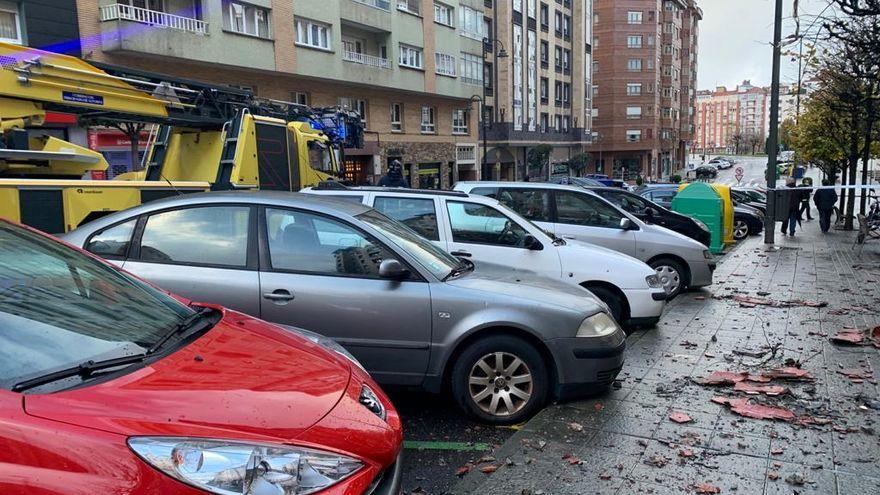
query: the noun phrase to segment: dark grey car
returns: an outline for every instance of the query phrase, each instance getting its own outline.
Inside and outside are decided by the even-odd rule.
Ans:
[[[484,421],[515,424],[536,412],[550,396],[565,397],[608,385],[618,373],[623,363],[624,335],[602,304],[587,292],[553,280],[493,271],[490,266],[475,271],[472,264],[449,255],[401,224],[361,204],[298,194],[269,192],[229,192],[188,195],[157,201],[102,218],[62,236],[67,241],[122,265],[125,269],[168,290],[196,300],[215,302],[277,323],[308,329],[333,338],[348,349],[378,381],[388,384],[419,385],[435,393],[448,383],[461,408]]]

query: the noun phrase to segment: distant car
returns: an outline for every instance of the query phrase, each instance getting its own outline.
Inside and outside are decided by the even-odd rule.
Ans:
[[[734,188],[730,188],[731,198],[739,204],[751,207],[759,211],[763,214],[766,214],[766,201],[757,201],[754,196],[743,190]]]
[[[81,495],[100,494],[357,494],[395,495],[400,493],[402,434],[401,421],[390,401],[357,362],[337,348],[294,329],[284,329],[212,303],[192,301],[166,293],[105,262],[33,230],[0,220],[0,453],[0,493]],[[228,252],[229,237],[204,247]]]
[[[558,177],[550,181],[553,183],[559,184],[572,185],[582,187],[603,187],[605,184],[595,179],[586,177]]]
[[[733,163],[727,159],[721,158],[716,158],[709,161],[708,165],[714,166],[720,170],[727,169],[733,167]]]
[[[701,165],[695,170],[695,174],[697,179],[713,179],[717,178],[718,173],[718,169],[714,166],[710,165]]]
[[[610,178],[609,176],[602,174],[589,174],[584,177],[592,179],[598,182],[602,185],[610,187],[619,187],[623,188],[626,184],[624,181]]]
[[[670,298],[689,287],[695,288],[712,284],[712,274],[716,265],[715,260],[703,244],[671,230],[644,222],[593,192],[582,188],[560,185],[519,182],[488,182],[460,182],[454,186],[456,190],[495,198],[518,213],[559,237],[600,245],[642,260],[656,270]],[[540,199],[550,207],[546,212],[535,210],[528,198]]]
[[[589,292],[560,281],[532,274],[527,277],[499,269],[491,272],[445,252],[404,225],[363,204],[305,194],[276,191],[233,191],[183,195],[154,201],[98,219],[64,235],[65,240],[110,260],[162,287],[198,300],[217,302],[275,323],[307,329],[336,340],[356,357],[379,383],[420,387],[436,393],[448,386],[459,407],[479,420],[497,424],[520,423],[535,413],[552,397],[568,397],[602,389],[612,383],[624,363],[625,334],[602,303]],[[534,239],[504,222],[488,232],[471,233],[518,244],[522,249],[537,248]]]

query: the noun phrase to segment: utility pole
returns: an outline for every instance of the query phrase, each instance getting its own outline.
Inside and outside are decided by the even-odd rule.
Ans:
[[[773,244],[775,240],[775,225],[776,195],[774,191],[776,185],[779,121],[779,96],[782,22],[783,0],[776,0],[774,26],[773,55],[771,89],[770,124],[768,144],[768,160],[766,174],[766,182],[768,191],[767,212],[765,216],[764,235],[764,244]]]

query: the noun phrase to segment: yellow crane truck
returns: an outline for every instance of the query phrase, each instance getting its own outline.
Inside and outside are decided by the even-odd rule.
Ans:
[[[0,42],[0,216],[53,233],[65,232],[103,215],[166,196],[197,191],[249,188],[293,191],[341,176],[341,149],[363,147],[363,130],[359,114],[336,107],[316,109],[292,103],[257,98],[250,91],[81,60],[73,57]],[[112,180],[83,180],[88,172],[106,170],[109,164],[99,152],[50,136],[35,136],[26,129],[41,126],[47,111],[74,113],[82,125],[106,126],[129,124],[148,124],[151,130],[143,169],[117,176]]]

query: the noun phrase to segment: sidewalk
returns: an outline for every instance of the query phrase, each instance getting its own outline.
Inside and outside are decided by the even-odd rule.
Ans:
[[[850,249],[855,233],[838,231],[822,237],[816,219],[794,238],[778,236],[776,249],[766,249],[759,237],[750,238],[725,257],[716,274],[716,284],[707,290],[685,294],[673,301],[658,327],[629,336],[626,363],[620,377],[620,386],[592,399],[547,407],[506,442],[493,456],[477,462],[452,493],[490,495],[558,495],[600,493],[844,494],[880,494],[880,395],[876,381],[880,368],[880,349],[870,346],[846,348],[828,340],[844,327],[864,328],[880,324],[880,243],[866,245],[859,258]],[[708,386],[693,382],[715,371],[749,372],[758,382],[745,381],[736,387],[782,386],[788,390],[781,395],[745,394],[733,390],[733,384]],[[713,397],[752,400],[744,405],[747,413],[794,414],[788,421],[757,419],[732,413],[729,407],[712,401]],[[801,381],[759,378],[761,374],[785,366],[802,368],[816,379]],[[765,306],[769,299],[776,301],[802,300],[829,303],[821,308],[796,303],[790,307]],[[754,410],[754,402],[786,409]],[[676,424],[669,417],[674,412],[677,419],[690,421]]]

